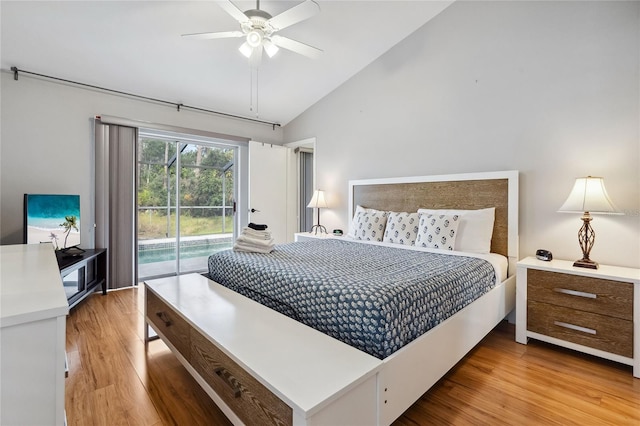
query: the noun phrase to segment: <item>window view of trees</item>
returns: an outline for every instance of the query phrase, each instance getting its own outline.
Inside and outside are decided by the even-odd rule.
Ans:
[[[139,239],[151,239],[175,237],[176,227],[175,221],[178,210],[180,215],[180,236],[208,235],[232,232],[233,222],[233,183],[234,150],[165,140],[140,137],[138,147],[138,207]],[[179,203],[176,203],[176,186],[179,182]],[[178,163],[178,155],[181,170],[177,171]],[[176,172],[180,179],[176,179]]]

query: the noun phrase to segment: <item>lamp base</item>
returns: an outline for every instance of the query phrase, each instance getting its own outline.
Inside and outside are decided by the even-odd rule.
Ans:
[[[317,224],[319,225],[314,225],[311,229],[310,233],[313,232],[317,235],[317,234],[319,230],[321,234],[323,233],[327,234],[327,232],[326,228],[322,225]]]
[[[598,269],[599,266],[598,263],[593,261],[589,259],[583,259],[585,258],[578,260],[576,260],[573,265],[575,267],[579,267],[593,269]]]

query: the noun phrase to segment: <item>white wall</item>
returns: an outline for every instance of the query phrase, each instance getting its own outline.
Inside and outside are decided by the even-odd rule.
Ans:
[[[17,81],[13,81],[13,74],[4,72],[0,76],[1,107],[0,114],[1,132],[0,153],[0,244],[22,244],[23,232],[23,193],[62,193],[79,194],[81,198],[81,218],[82,246],[89,247],[93,241],[93,219],[87,214],[93,211],[91,204],[93,197],[92,175],[93,131],[91,119],[96,115],[109,115],[143,121],[244,137],[270,143],[282,144],[282,129],[255,123],[185,110],[178,111],[171,107],[69,86],[29,77],[22,73]]]
[[[347,186],[350,179],[455,173],[518,169],[520,173],[520,256],[534,255],[536,247],[552,250],[556,258],[576,259],[582,256],[576,237],[581,223],[578,215],[556,213],[572,188],[575,176],[603,176],[610,196],[625,216],[596,216],[593,222],[597,240],[590,257],[601,263],[640,267],[640,2],[457,2],[284,128],[285,142],[316,136],[317,186],[333,194],[334,208],[322,212],[322,221],[329,228],[347,228]]]

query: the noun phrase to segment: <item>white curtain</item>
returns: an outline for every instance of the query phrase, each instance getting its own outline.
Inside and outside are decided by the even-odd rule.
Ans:
[[[108,256],[108,287],[112,289],[136,285],[137,277],[135,256],[136,238],[136,156],[138,128],[105,123],[97,118],[95,124],[95,214],[96,227],[95,232],[95,247],[106,248]]]

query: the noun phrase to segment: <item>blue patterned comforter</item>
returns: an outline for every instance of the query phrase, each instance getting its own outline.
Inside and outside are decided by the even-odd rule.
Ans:
[[[211,279],[235,291],[378,358],[383,359],[437,325],[494,287],[495,273],[492,265],[483,259],[424,252],[331,239],[325,239],[279,245],[269,254],[223,251],[209,257],[208,266]]]

